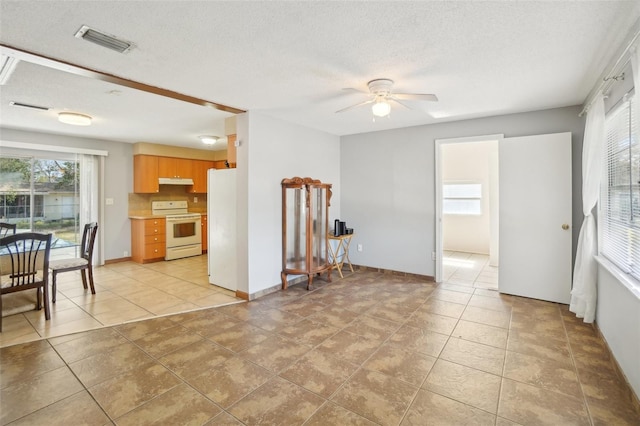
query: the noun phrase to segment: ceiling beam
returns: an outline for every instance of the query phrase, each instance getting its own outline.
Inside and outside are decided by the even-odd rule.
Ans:
[[[235,114],[243,113],[247,111],[187,95],[166,89],[127,79],[81,66],[20,49],[10,46],[4,44],[0,44],[0,53],[27,62],[66,72],[73,74],[122,86],[173,99],[219,110]]]

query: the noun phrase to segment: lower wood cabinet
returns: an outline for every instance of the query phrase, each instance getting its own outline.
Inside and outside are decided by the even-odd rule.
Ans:
[[[132,251],[132,260],[139,263],[146,263],[163,260],[166,253],[166,222],[164,218],[155,218],[151,219],[131,219]]]

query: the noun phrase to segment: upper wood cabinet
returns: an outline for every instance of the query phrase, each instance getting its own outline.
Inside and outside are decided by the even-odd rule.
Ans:
[[[188,192],[193,193],[207,193],[207,171],[210,169],[215,168],[214,162],[205,160],[192,160],[192,176],[194,184],[188,188]]]
[[[237,152],[235,144],[237,137],[234,133],[233,135],[228,135],[227,138],[228,142],[227,143],[227,160],[231,168],[235,168],[237,160]]]
[[[159,192],[158,169],[159,164],[158,159],[159,157],[147,155],[134,155],[134,193],[155,193]]]
[[[195,184],[184,187],[187,193],[207,193],[207,170],[214,168],[220,168],[224,167],[224,161],[216,161],[163,157],[139,154],[134,156],[134,193],[155,193],[159,192],[159,177],[165,177],[172,178],[176,177],[185,178],[191,178]]]
[[[193,171],[192,164],[194,160],[189,159],[166,157],[158,157],[158,177],[169,178],[193,178]]]

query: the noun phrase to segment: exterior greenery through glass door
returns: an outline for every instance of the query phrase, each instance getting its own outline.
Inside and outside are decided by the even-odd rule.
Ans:
[[[4,156],[0,160],[0,221],[8,222],[17,224],[18,232],[34,231],[53,234],[53,248],[70,247],[77,245],[79,240],[79,162],[75,161],[32,157],[10,157]]]

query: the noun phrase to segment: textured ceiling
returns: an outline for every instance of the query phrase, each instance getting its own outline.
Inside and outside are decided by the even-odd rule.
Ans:
[[[447,121],[581,104],[640,16],[640,1],[401,2],[297,2],[143,1],[0,1],[0,43],[144,83],[245,110],[258,110],[268,115],[338,135],[342,135]],[[10,100],[55,107],[50,116],[63,109],[77,109],[95,117],[95,127],[69,129],[77,134],[133,142],[140,140],[189,146],[199,133],[222,134],[222,120],[230,114],[125,89],[21,62],[7,85],[1,87],[0,126],[65,133],[69,127],[45,122],[54,118],[7,106]],[[366,90],[367,81],[377,78],[393,78],[397,92],[436,93],[439,103],[412,103],[413,110],[394,105],[390,117],[373,122],[370,108],[364,107],[338,114],[334,111],[365,100],[366,96],[341,90],[350,87]],[[84,24],[133,42],[136,46],[127,54],[116,53],[72,36]]]

